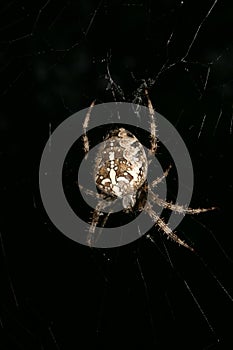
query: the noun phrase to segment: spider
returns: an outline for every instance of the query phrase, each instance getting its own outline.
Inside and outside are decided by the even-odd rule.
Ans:
[[[98,190],[98,194],[84,188],[79,184],[80,189],[83,189],[89,195],[97,197],[99,200],[92,214],[87,242],[90,246],[95,233],[95,229],[105,208],[110,206],[117,200],[121,200],[125,212],[129,212],[134,210],[137,199],[146,188],[148,194],[147,199],[144,204],[138,209],[148,214],[161,231],[169,238],[178,244],[192,251],[195,251],[184,240],[180,239],[154,210],[152,206],[152,201],[161,207],[182,214],[197,214],[215,209],[214,207],[208,208],[200,208],[194,209],[168,202],[162,199],[154,192],[154,188],[168,175],[171,166],[165,171],[161,177],[157,178],[149,185],[146,180],[149,166],[151,158],[156,155],[157,145],[157,132],[156,127],[155,112],[147,90],[145,88],[145,93],[149,112],[150,122],[150,149],[147,156],[141,142],[130,132],[122,127],[113,129],[105,138],[103,143],[99,148],[96,157],[94,169],[94,178],[95,184]],[[83,124],[83,146],[86,159],[89,151],[89,142],[87,134],[87,130],[89,123],[92,109],[96,103],[94,101],[89,108]],[[109,216],[112,213],[111,208],[101,226],[104,227]]]

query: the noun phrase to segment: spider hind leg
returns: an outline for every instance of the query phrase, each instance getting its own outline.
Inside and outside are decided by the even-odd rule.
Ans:
[[[180,245],[181,245],[188,249],[192,251],[194,251],[194,249],[188,245],[185,241],[181,240],[170,228],[156,213],[153,209],[150,203],[147,203],[146,207],[145,208],[146,211],[151,218],[159,228],[160,229],[161,229],[163,233],[167,235],[167,238],[169,238]]]
[[[204,208],[194,208],[196,209],[190,208],[182,205],[176,204],[171,203],[173,202],[168,202],[160,198],[155,194],[151,191],[150,192],[151,196],[154,203],[155,203],[164,209],[168,209],[177,213],[185,215],[187,214],[191,215],[198,214],[214,210],[216,209],[216,207]]]

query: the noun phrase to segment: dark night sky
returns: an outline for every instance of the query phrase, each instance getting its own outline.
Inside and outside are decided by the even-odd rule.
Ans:
[[[0,296],[0,326],[1,330],[0,349],[59,349],[133,347],[137,345],[147,349],[169,349],[176,346],[182,349],[232,349],[233,301],[232,230],[231,223],[232,174],[230,168],[232,159],[233,51],[232,2],[213,0],[198,3],[194,0],[126,1],[38,1],[14,0],[10,2],[2,0],[0,6],[0,207],[0,262],[2,266]],[[38,173],[41,154],[49,135],[60,123],[74,113],[89,106],[94,99],[98,103],[114,101],[113,91],[117,101],[146,103],[142,83],[147,82],[150,97],[156,111],[166,117],[176,128],[187,145],[194,166],[195,184],[191,207],[217,206],[219,210],[194,217],[186,217],[175,231],[188,236],[195,246],[195,254],[169,241],[154,228],[150,232],[152,240],[143,237],[132,244],[114,249],[91,249],[70,240],[57,230],[50,221],[43,207],[39,194]],[[175,174],[171,173],[169,189],[171,200],[177,185]],[[68,163],[64,177],[68,188],[73,165]],[[160,154],[162,164],[169,164],[169,159]]]

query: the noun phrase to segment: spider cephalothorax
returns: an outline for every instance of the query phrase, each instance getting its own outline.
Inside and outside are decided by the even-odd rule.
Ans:
[[[95,181],[98,189],[103,192],[111,196],[122,198],[123,207],[126,209],[132,208],[135,204],[137,191],[139,190],[145,181],[147,176],[148,164],[146,154],[142,145],[136,137],[131,133],[123,128],[115,130],[108,136],[100,147],[97,155],[97,159],[95,169]]]

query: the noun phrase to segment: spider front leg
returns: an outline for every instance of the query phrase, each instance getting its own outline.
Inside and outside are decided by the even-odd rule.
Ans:
[[[145,208],[146,211],[155,223],[156,221],[155,225],[159,225],[158,226],[163,232],[163,233],[167,235],[167,238],[170,238],[175,242],[179,244],[192,251],[194,251],[195,250],[191,247],[185,242],[178,237],[170,228],[156,213],[153,209],[150,203],[148,202]]]
[[[151,133],[150,137],[150,141],[151,145],[150,154],[153,155],[156,153],[157,147],[157,138],[156,127],[155,116],[155,112],[151,101],[149,96],[148,91],[149,90],[145,89],[145,94],[147,98],[149,112],[150,120],[150,133]]]
[[[87,159],[87,155],[89,151],[89,141],[86,132],[89,124],[91,113],[92,110],[95,104],[95,101],[93,101],[89,108],[84,121],[83,126],[83,144],[85,155],[85,159]]]

